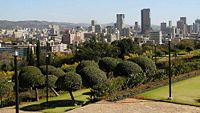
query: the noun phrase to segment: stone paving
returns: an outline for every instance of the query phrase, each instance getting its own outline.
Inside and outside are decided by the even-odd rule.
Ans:
[[[141,100],[132,98],[128,98],[120,101],[114,102],[102,101],[92,104],[87,105],[80,108],[75,109],[67,112],[65,113],[200,113],[200,107],[196,107],[187,105],[182,105],[170,103],[162,102],[158,102],[147,100]],[[0,113],[15,113],[15,111],[14,107],[6,107],[8,108],[4,108],[0,109]],[[34,112],[20,111],[20,113],[40,113],[38,112]]]
[[[169,103],[163,102],[158,102],[146,100],[141,100],[130,98],[128,99],[122,100],[117,102],[113,102],[101,101],[94,104],[92,104],[76,109],[66,112],[69,113],[200,113],[200,107],[197,107],[185,105],[181,105]]]

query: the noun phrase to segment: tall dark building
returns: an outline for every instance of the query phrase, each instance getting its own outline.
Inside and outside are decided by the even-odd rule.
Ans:
[[[117,18],[116,27],[120,32],[121,35],[122,31],[122,30],[124,26],[124,22],[125,14],[117,14],[116,16]]]
[[[144,35],[144,33],[148,33],[151,29],[151,22],[150,13],[150,9],[142,9],[141,12],[141,31]]]
[[[180,17],[180,20],[184,22],[184,24],[188,24],[187,23],[186,17]]]

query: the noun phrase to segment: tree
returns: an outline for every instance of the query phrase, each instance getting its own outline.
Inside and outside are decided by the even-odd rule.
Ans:
[[[36,51],[37,63],[37,67],[40,67],[40,52],[41,54],[40,42],[38,38],[36,46]]]
[[[141,54],[142,50],[139,45],[140,44],[138,44],[134,42],[133,41],[133,40],[129,38],[130,39],[124,39],[115,41],[111,43],[113,45],[119,48],[120,50],[119,58],[120,57],[121,58],[125,58],[123,57],[129,53],[137,53]]]
[[[102,58],[99,62],[99,65],[100,69],[101,69],[107,73],[107,77],[108,77],[110,72],[114,71],[114,70],[119,62],[120,61],[111,57],[106,57]]]
[[[20,72],[19,77],[19,86],[22,88],[29,88],[33,89],[31,88],[35,89],[35,92],[36,100],[39,100],[38,91],[37,87],[38,88],[40,86],[44,85],[45,81],[44,75],[43,75],[39,69],[39,68],[32,66],[25,66],[27,67],[23,67]]]
[[[1,70],[6,71],[4,72],[11,71],[13,69],[11,65],[7,63],[3,63],[1,67]]]
[[[98,68],[89,66],[86,66],[88,67],[83,67],[85,68],[81,69],[80,74],[82,78],[83,84],[84,86],[92,88],[93,86],[99,83],[102,83],[106,81],[107,79],[106,74]]]
[[[1,107],[3,107],[3,98],[4,98],[8,97],[10,93],[11,93],[13,88],[12,89],[13,85],[13,84],[8,82],[8,79],[5,77],[1,76],[0,79],[0,93]]]
[[[63,72],[62,69],[54,67],[55,66],[49,65],[48,66],[48,75],[54,75],[58,77],[59,77],[65,74],[64,70]],[[46,65],[42,65],[44,66],[40,66],[40,69],[43,74],[46,75]]]
[[[153,76],[155,75],[156,71],[156,67],[155,62],[154,62],[150,59],[146,57],[136,57],[132,59],[129,59],[129,60],[134,62],[140,66],[146,74],[146,80],[147,82],[153,80],[154,79]]]
[[[81,88],[82,84],[81,76],[78,74],[71,72],[69,72],[67,73],[62,76],[60,76],[56,82],[57,89],[58,88],[62,90],[67,91],[68,91],[71,97],[73,103],[75,104],[75,100],[72,92],[77,90]]]
[[[125,61],[123,62],[118,64],[114,71],[115,76],[116,75],[130,77],[134,75],[135,74],[142,73],[143,71],[141,67],[137,64],[130,61]]]
[[[117,57],[119,53],[119,51],[118,47],[115,46],[105,42],[101,41],[98,42],[95,38],[93,39],[88,40],[90,41],[85,41],[82,46],[77,47],[78,50],[76,51],[75,58],[77,61],[86,60],[91,60],[98,61],[100,58],[105,57]]]
[[[76,68],[76,72],[79,73],[80,73],[81,69],[84,69],[82,68],[90,66],[94,67],[99,68],[98,64],[94,61],[88,60],[83,60],[85,61],[81,61],[80,65],[79,63],[78,66]]]

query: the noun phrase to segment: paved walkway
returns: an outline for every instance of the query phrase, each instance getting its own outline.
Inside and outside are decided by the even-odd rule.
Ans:
[[[131,98],[123,100],[117,102],[113,102],[101,101],[94,104],[92,104],[73,110],[66,112],[69,113],[200,113],[200,107],[197,107],[185,105],[181,105],[169,103],[163,102],[158,102],[146,100],[139,100]]]
[[[132,98],[129,98],[127,99],[115,102],[112,102],[102,101],[92,104],[87,105],[83,107],[79,108],[66,112],[67,113],[200,113],[200,107],[197,107],[185,105],[181,105],[169,103],[163,102],[158,102],[146,100],[140,100]],[[12,108],[14,107],[6,107],[8,108],[4,108],[0,109],[0,113],[15,113],[15,109]],[[20,111],[20,113],[40,113],[38,112],[34,112]]]

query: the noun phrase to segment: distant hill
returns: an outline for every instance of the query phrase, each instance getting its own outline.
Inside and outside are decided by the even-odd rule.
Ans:
[[[90,26],[90,24],[84,23],[76,23],[60,22],[56,22],[40,21],[35,20],[23,21],[14,21],[0,20],[0,29],[13,29],[18,27],[27,28],[40,28],[38,29],[48,28],[49,25],[60,25],[62,29],[63,28],[74,28],[78,26],[80,26],[85,27],[85,28]],[[152,25],[152,29],[155,30],[159,30],[160,28],[160,26],[154,25]],[[108,23],[106,24],[102,24],[102,26],[114,26],[114,23]],[[126,27],[130,27],[132,25],[125,24]]]
[[[18,27],[27,28],[38,28],[42,29],[43,28],[47,28],[48,26],[53,24],[54,25],[59,25],[63,28],[76,28],[74,27],[79,26],[88,27],[89,25],[90,24],[80,23],[74,23],[60,22],[56,22],[40,21],[35,20],[31,21],[33,20],[29,21],[14,21],[0,20],[0,29],[13,29]]]

